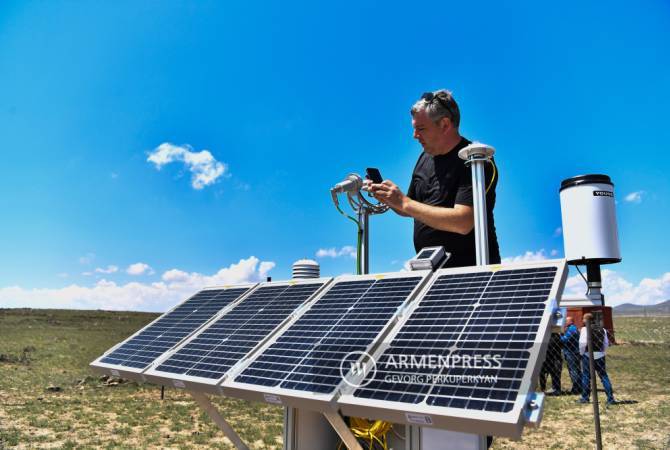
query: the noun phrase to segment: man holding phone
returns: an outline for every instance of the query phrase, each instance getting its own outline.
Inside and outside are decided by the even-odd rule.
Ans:
[[[391,180],[371,180],[366,182],[366,188],[378,200],[388,205],[399,215],[414,218],[414,244],[417,254],[423,247],[444,246],[451,256],[445,267],[476,266],[476,255],[474,229],[474,218],[471,170],[458,155],[459,151],[471,142],[459,134],[460,116],[458,105],[449,91],[439,90],[425,93],[411,108],[413,135],[424,148],[413,171],[410,187],[406,196]],[[493,216],[495,201],[495,191],[498,179],[495,163],[492,159],[485,169],[485,177],[489,249],[489,264],[501,263]]]

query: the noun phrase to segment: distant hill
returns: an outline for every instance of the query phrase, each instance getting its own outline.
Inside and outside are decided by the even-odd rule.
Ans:
[[[670,315],[670,299],[654,305],[638,305],[630,303],[626,303],[613,308],[613,314],[621,316],[633,316],[656,315]]]

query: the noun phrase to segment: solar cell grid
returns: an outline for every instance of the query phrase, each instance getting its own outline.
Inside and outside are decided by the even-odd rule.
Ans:
[[[147,368],[154,360],[177,344],[231,303],[248,291],[249,287],[221,289],[207,289],[199,292],[151,324],[108,354],[100,359],[101,363],[139,369]]]
[[[436,280],[392,341],[390,347],[378,358],[376,375],[370,384],[353,392],[355,397],[415,404],[425,401],[427,405],[500,412],[511,411],[518,394],[538,328],[543,316],[556,273],[556,266],[488,272],[442,275]],[[473,361],[475,357],[498,356],[500,367],[488,367],[484,364],[423,367],[389,367],[388,362],[407,354],[424,355],[436,355]],[[483,376],[494,376],[498,379],[490,383],[472,383],[465,380]],[[415,382],[394,382],[390,375],[408,375],[415,375]]]
[[[423,276],[395,278],[369,279],[336,282],[316,301],[314,305],[289,327],[244,370],[235,378],[236,382],[301,391],[328,393],[334,391],[341,381],[340,365],[344,357],[351,352],[366,350],[422,280]]]
[[[307,283],[272,285],[265,285],[258,288],[239,304],[188,341],[171,356],[159,364],[155,371],[178,375],[205,378],[215,380],[221,378],[229,369],[243,358],[264,339],[269,335],[292,313],[315,293],[325,282],[320,281],[313,283]]]

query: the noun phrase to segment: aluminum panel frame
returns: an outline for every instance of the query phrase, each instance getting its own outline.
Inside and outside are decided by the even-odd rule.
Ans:
[[[201,328],[178,345],[160,357],[145,370],[143,376],[147,382],[158,384],[168,384],[177,388],[202,392],[212,394],[223,395],[221,390],[217,385],[227,378],[237,366],[255,355],[257,350],[278,333],[282,332],[284,327],[308,304],[332,283],[333,277],[322,277],[307,279],[296,279],[258,283],[254,289],[246,294],[235,306],[239,305],[256,291],[265,286],[288,286],[302,284],[317,284],[322,283],[322,285],[276,327],[238,362],[226,372],[223,376],[216,379],[158,371],[157,368],[174,354],[187,345],[205,331],[219,319],[229,313],[233,308],[227,309],[224,313],[217,315],[215,319],[207,323],[206,327]]]
[[[530,353],[513,408],[506,413],[435,406],[425,404],[428,394],[421,403],[414,404],[354,397],[353,394],[357,388],[346,387],[336,402],[342,415],[385,420],[391,422],[434,427],[469,433],[502,436],[519,439],[523,430],[527,404],[533,397],[532,389],[541,369],[541,363],[547,350],[553,320],[552,316],[561,296],[568,274],[566,261],[563,259],[538,262],[503,265],[498,264],[483,266],[443,269],[436,271],[429,283],[426,284],[401,321],[397,323],[392,331],[372,356],[376,361],[410,318],[412,314],[420,305],[423,298],[440,276],[448,274],[459,274],[487,272],[496,272],[505,270],[556,267],[557,271],[549,294],[544,302],[545,307]]]
[[[274,387],[270,387],[238,382],[233,379],[240,374],[256,360],[252,358],[229,373],[229,377],[221,382],[219,386],[222,395],[250,401],[256,401],[317,411],[337,411],[336,400],[345,381],[343,380],[337,385],[331,393],[324,394]],[[342,275],[335,278],[333,282],[308,304],[287,325],[261,348],[257,352],[255,356],[261,355],[267,349],[288,329],[297,321],[332,288],[340,282],[397,278],[409,278],[420,277],[421,279],[397,309],[378,334],[366,348],[365,353],[372,354],[385,337],[392,329],[410,305],[417,297],[419,293],[430,278],[432,272],[427,270],[407,272],[395,272],[360,275]]]
[[[235,300],[231,302],[180,341],[175,344],[172,349],[165,351],[168,353],[182,342],[188,339],[221,315],[225,311],[239,303],[258,287],[258,283],[241,283],[206,287],[198,291],[183,301],[178,303],[170,309],[119,343],[109,349],[99,357],[88,365],[96,373],[137,381],[144,382],[148,381],[143,374],[152,365],[142,368],[135,368],[101,362],[105,357],[155,324],[162,318],[166,316],[199,293],[205,291],[214,290],[247,288],[247,290]],[[154,362],[162,357],[165,353],[158,357]]]

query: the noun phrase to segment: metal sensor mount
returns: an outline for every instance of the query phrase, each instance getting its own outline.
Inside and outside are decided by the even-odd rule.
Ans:
[[[432,247],[428,247],[422,248],[416,256],[409,260],[409,265],[412,271],[421,270],[436,270],[442,266],[447,261],[450,256],[450,254],[445,251],[444,247],[440,246],[436,246]]]

